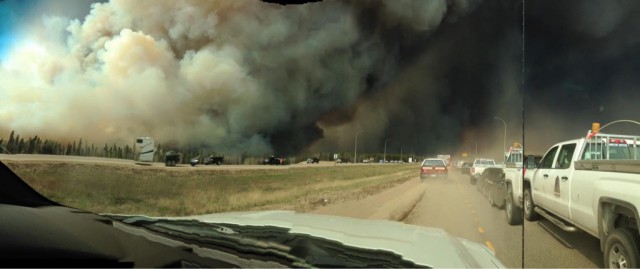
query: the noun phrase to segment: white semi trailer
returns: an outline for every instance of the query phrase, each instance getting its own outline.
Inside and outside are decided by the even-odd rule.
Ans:
[[[140,137],[136,139],[136,143],[137,161],[140,162],[147,162],[149,163],[154,161],[154,157],[156,149],[155,148],[154,139],[149,137]]]

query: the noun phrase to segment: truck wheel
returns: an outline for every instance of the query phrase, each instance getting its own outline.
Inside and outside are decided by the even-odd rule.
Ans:
[[[170,166],[170,162],[169,161],[165,161],[165,166]]]
[[[523,218],[523,214],[521,209],[516,206],[513,200],[513,196],[511,188],[511,186],[507,186],[508,190],[506,199],[505,204],[505,210],[508,224],[513,225],[517,225],[522,224]]]
[[[633,236],[639,232],[626,228],[618,228],[611,232],[606,238],[604,252],[604,268],[637,268],[640,264],[638,263],[639,259],[638,255],[637,239],[636,241],[637,236]]]
[[[525,188],[523,196],[524,202],[524,216],[528,221],[532,221],[536,220],[540,217],[539,216],[535,211],[535,206],[534,202],[532,198],[531,192],[529,188]]]

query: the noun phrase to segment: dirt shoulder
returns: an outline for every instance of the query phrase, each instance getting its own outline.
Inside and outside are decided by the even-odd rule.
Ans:
[[[414,207],[420,200],[425,191],[425,185],[421,183],[418,177],[416,177],[388,189],[364,198],[330,205],[313,210],[309,213],[352,217],[366,219],[383,219],[388,220],[401,221],[405,219]]]

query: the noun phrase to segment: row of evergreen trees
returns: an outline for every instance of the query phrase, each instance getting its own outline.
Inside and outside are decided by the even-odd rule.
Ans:
[[[61,155],[96,157],[127,159],[135,160],[137,157],[136,152],[135,141],[130,145],[103,144],[105,146],[97,146],[81,138],[77,140],[71,141],[65,143],[49,139],[44,139],[38,136],[28,137],[22,137],[14,131],[10,132],[8,140],[0,136],[0,153],[21,154],[38,154]],[[181,153],[182,157],[182,163],[188,163],[191,158],[198,156],[205,157],[212,152],[208,153],[195,149],[184,149],[172,147],[166,149],[160,144],[156,144],[156,149],[154,161],[160,162],[164,162],[164,153],[170,150]],[[225,163],[236,164],[242,164],[248,162],[252,164],[261,162],[262,157],[251,158],[245,153],[238,156],[225,156]]]
[[[65,144],[51,139],[44,139],[38,136],[28,137],[21,137],[12,130],[8,139],[0,138],[0,152],[4,153],[21,154],[38,154],[61,155],[86,156],[129,159],[134,159],[135,155],[135,145],[125,145],[124,147],[114,144],[110,145],[98,146],[92,143],[90,144],[81,138]]]
[[[66,155],[96,157],[127,159],[135,160],[137,156],[135,150],[135,143],[133,140],[131,145],[104,144],[104,146],[97,146],[81,138],[77,140],[71,141],[64,143],[50,139],[44,139],[38,136],[28,137],[22,137],[12,130],[7,140],[0,136],[0,153],[23,154],[35,154]],[[179,149],[175,148],[165,149],[161,144],[156,145],[155,161],[163,162],[164,158],[164,153],[169,150],[173,150],[182,154],[182,163],[188,163],[191,158],[198,156],[205,157],[212,152],[202,152],[196,149]],[[225,156],[225,163],[230,164],[260,164],[262,160],[270,155],[266,153],[261,156],[249,156],[245,153],[237,156]],[[290,163],[303,162],[308,158],[313,157],[318,157],[324,161],[333,161],[333,157],[334,153],[320,153],[312,154],[300,153],[296,155],[288,157]],[[371,158],[376,162],[382,158],[383,154],[370,154],[364,153],[358,155],[358,162],[362,162],[362,160]],[[402,156],[398,154],[387,154],[387,160],[399,160],[401,156],[405,162],[410,157],[409,153]],[[345,158],[351,161],[353,160],[352,152],[344,152],[338,154],[340,158]]]

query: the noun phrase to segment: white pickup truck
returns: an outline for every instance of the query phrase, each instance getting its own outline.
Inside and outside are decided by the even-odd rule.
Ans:
[[[524,150],[521,144],[515,142],[508,152],[508,156],[503,169],[506,194],[505,195],[505,207],[507,222],[512,225],[522,224],[523,218],[523,178],[528,168],[530,171],[535,168],[542,157],[543,156],[533,155],[524,156]]]
[[[600,239],[600,245],[606,267],[640,267],[640,254],[638,248],[640,244],[639,224],[640,192],[640,136],[615,135],[598,133],[599,129],[594,127],[594,131],[589,131],[587,137],[558,143],[549,149],[540,162],[538,168],[527,170],[524,176],[524,217],[531,222],[541,215],[566,231],[577,231],[578,228]]]
[[[475,159],[473,164],[471,168],[470,169],[470,183],[471,185],[475,185],[485,168],[490,167],[496,167],[495,161],[492,159]]]

